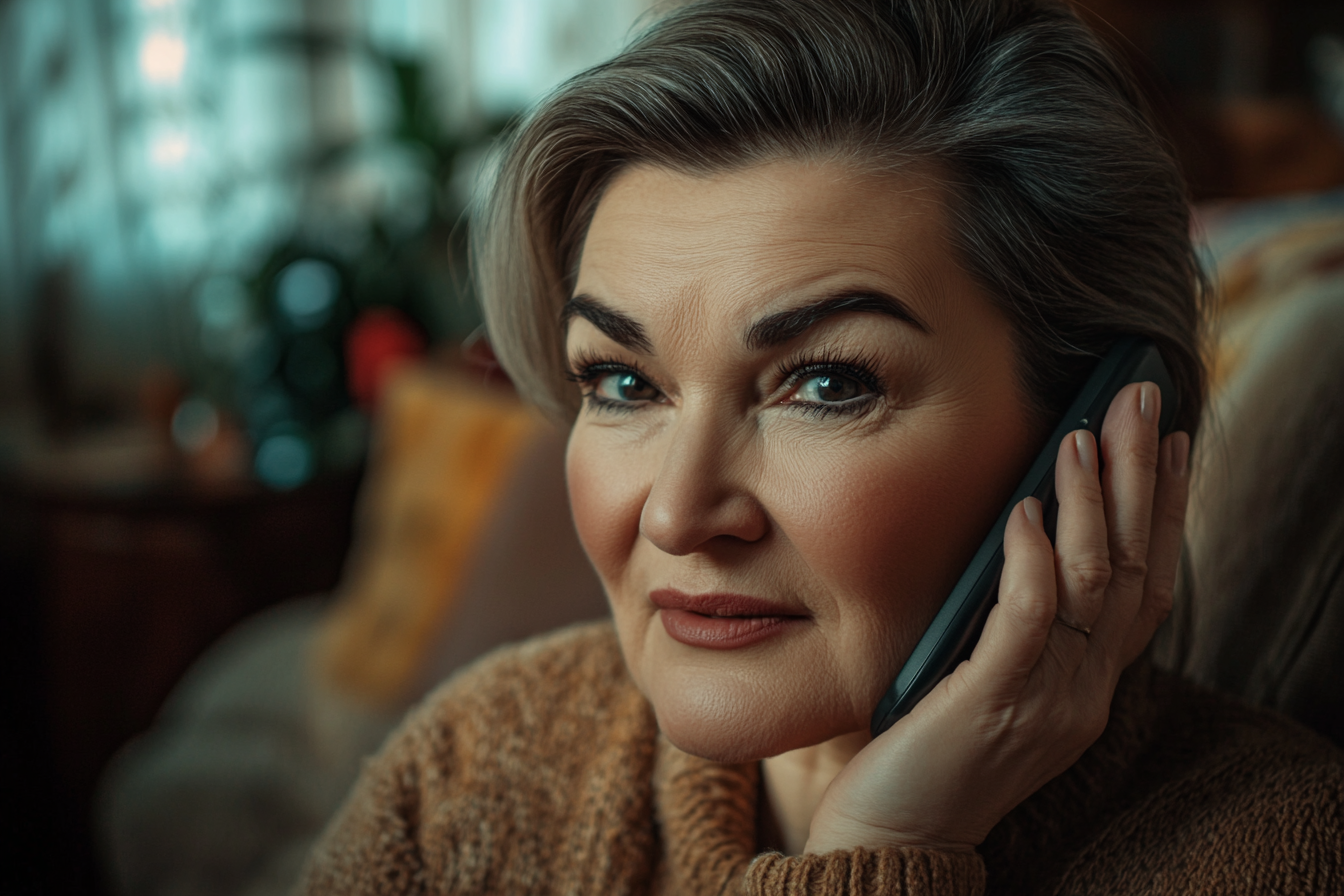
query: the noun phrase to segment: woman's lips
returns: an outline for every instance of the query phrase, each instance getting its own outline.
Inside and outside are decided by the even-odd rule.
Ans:
[[[759,598],[744,595],[716,593],[690,595],[670,589],[661,589],[650,593],[650,600],[656,606],[665,629],[671,638],[689,646],[724,650],[745,647],[782,633],[807,619],[804,615],[789,612],[790,608]]]

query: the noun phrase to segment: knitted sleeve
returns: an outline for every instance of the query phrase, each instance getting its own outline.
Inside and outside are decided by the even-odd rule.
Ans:
[[[743,893],[755,896],[863,896],[881,894],[900,894],[904,896],[979,896],[985,889],[985,869],[979,854],[942,852],[914,849],[884,849],[872,851],[861,849],[845,850],[819,855],[787,856],[777,853],[762,854],[751,863],[744,880]]]
[[[1280,716],[1195,687],[1168,675],[1153,682],[1160,712],[1154,719],[1149,750],[1128,764],[1120,791],[1090,816],[1097,820],[1075,848],[1025,857],[1032,843],[1065,837],[1021,836],[1010,850],[998,849],[989,857],[992,886],[1016,893],[1012,876],[1054,864],[1059,870],[1038,877],[1038,889],[1074,893],[1140,893],[1179,896],[1207,893],[1279,893],[1344,894],[1344,756],[1334,744]],[[1070,812],[1076,827],[1088,824]]]
[[[1248,764],[1213,766],[1201,778],[1180,780],[1177,786],[1120,817],[1082,853],[1059,889],[1072,892],[1137,892],[1182,896],[1206,893],[1308,893],[1323,896],[1344,896],[1344,785],[1339,764],[1277,763],[1267,756],[1261,771]]]
[[[491,654],[437,688],[391,735],[378,755],[366,763],[355,787],[309,857],[297,893],[376,896],[537,892],[639,892],[645,890],[658,856],[650,780],[657,726],[646,702],[624,674],[624,664],[609,623],[574,627]]]
[[[421,773],[414,759],[415,732],[407,732],[408,736],[393,739],[379,756],[367,761],[358,782],[308,858],[294,893],[333,896],[360,894],[364,896],[411,896],[426,893],[424,861],[418,843],[418,826],[420,815]]]

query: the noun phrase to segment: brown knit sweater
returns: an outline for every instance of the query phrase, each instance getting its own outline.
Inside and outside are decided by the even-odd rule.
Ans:
[[[1203,692],[1143,665],[1123,677],[1106,732],[1078,763],[1003,819],[975,855],[903,849],[841,851],[816,857],[757,853],[758,765],[725,766],[684,754],[659,737],[651,710],[626,673],[612,627],[607,623],[572,628],[492,655],[450,680],[413,712],[372,761],[310,858],[299,891],[318,894],[704,893],[814,894],[1141,893],[1344,894],[1344,756],[1333,745],[1278,716]]]

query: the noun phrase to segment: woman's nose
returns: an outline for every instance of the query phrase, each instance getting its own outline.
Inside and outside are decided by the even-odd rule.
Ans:
[[[662,551],[675,555],[686,555],[705,548],[718,537],[754,543],[765,536],[769,526],[768,516],[742,474],[750,460],[744,456],[751,448],[737,444],[711,422],[682,421],[668,434],[670,442],[643,506],[639,533]]]

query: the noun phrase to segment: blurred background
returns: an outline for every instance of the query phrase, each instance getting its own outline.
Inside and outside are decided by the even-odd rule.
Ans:
[[[497,630],[464,648],[448,623],[491,629],[490,613],[468,609],[491,580],[484,570],[537,502],[565,519],[555,475],[556,442],[512,400],[482,345],[462,346],[479,324],[465,262],[469,202],[496,138],[519,112],[568,75],[613,54],[650,4],[647,0],[0,0],[0,665],[4,678],[0,748],[0,892],[214,892],[184,870],[131,855],[152,813],[107,780],[109,759],[139,734],[195,715],[186,696],[160,710],[185,671],[231,627],[303,594],[324,594],[287,621],[310,664],[274,674],[313,677],[338,696],[352,756],[382,735],[386,722],[456,661],[521,630]],[[1085,0],[1082,11],[1136,67],[1204,209],[1273,198],[1337,197],[1344,182],[1344,6],[1335,0]],[[225,892],[263,892],[264,844],[207,874]],[[117,781],[145,779],[153,748],[155,734],[122,751]],[[575,571],[573,618],[601,611],[590,575]],[[331,793],[273,842],[315,826],[348,781],[334,774]],[[369,638],[395,604],[406,632],[374,646]],[[392,644],[402,666],[371,668],[367,658]],[[293,857],[267,872],[282,884]],[[275,681],[254,668],[254,690]],[[218,842],[208,824],[197,841]]]

